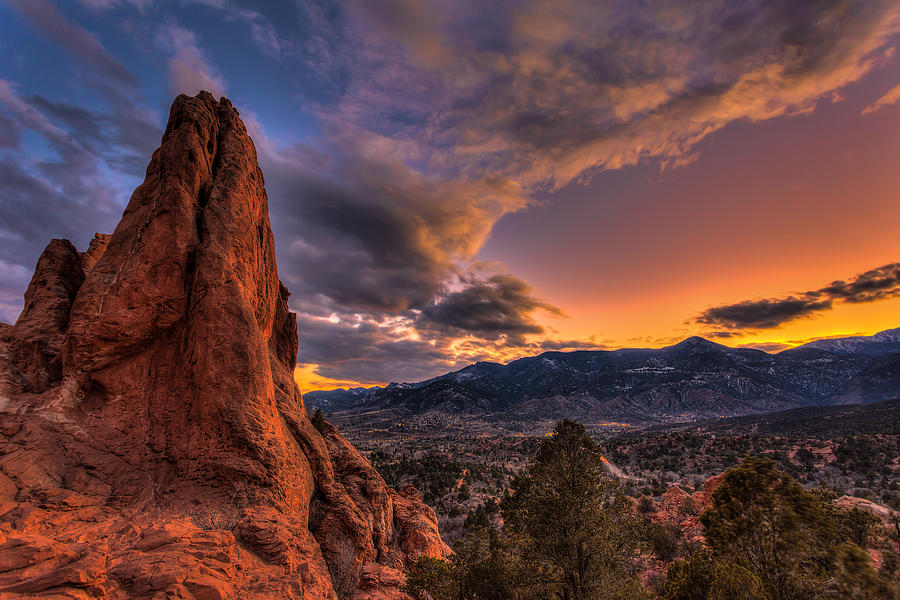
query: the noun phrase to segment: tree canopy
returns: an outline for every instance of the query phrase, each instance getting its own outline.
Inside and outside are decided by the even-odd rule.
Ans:
[[[762,600],[812,600],[826,598],[892,599],[897,597],[896,585],[872,567],[869,555],[853,542],[867,539],[872,520],[856,512],[835,508],[832,496],[819,490],[809,492],[788,475],[777,470],[772,460],[748,456],[740,465],[726,472],[721,483],[712,495],[711,506],[700,516],[708,548],[696,553],[688,559],[673,563],[669,569],[664,596],[667,600],[706,600],[747,597]]]
[[[770,459],[749,457],[726,473],[711,497],[710,506],[700,515],[705,543],[682,544],[674,523],[651,523],[615,480],[604,474],[604,458],[595,442],[580,423],[563,419],[541,443],[532,462],[511,482],[511,489],[499,503],[499,528],[485,510],[468,520],[469,534],[457,542],[450,562],[423,558],[411,569],[405,590],[416,600],[642,600],[654,597],[639,578],[650,557],[666,562],[678,556],[685,557],[670,563],[665,581],[655,587],[665,600],[814,600],[834,598],[858,600],[899,600],[891,553],[885,553],[886,568],[878,572],[862,547],[871,539],[875,520],[864,512],[837,508],[834,494],[822,489],[806,490],[789,475],[778,471]]]

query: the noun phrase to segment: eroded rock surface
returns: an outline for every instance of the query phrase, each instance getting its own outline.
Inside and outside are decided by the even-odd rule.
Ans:
[[[163,140],[113,235],[97,236],[83,255],[65,240],[54,240],[42,255],[26,297],[25,309],[14,326],[0,328],[0,598],[139,598],[174,599],[277,598],[399,598],[404,569],[420,555],[446,555],[434,515],[414,490],[391,491],[373,468],[331,425],[312,426],[292,376],[297,350],[297,325],[287,305],[288,292],[278,278],[263,176],[246,129],[229,101],[203,94],[175,99]]]
[[[78,252],[68,240],[53,239],[39,258],[34,274],[25,293],[23,309],[14,326],[0,333],[0,339],[6,340],[11,363],[19,368],[8,374],[14,385],[25,392],[39,393],[44,391],[54,382],[61,378],[62,370],[60,351],[67,329],[72,304],[78,291],[84,280],[84,274]]]

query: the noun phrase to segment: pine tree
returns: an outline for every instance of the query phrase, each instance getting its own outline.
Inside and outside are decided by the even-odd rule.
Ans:
[[[552,435],[544,439],[532,464],[512,482],[513,492],[502,501],[503,516],[509,533],[521,548],[521,559],[535,579],[536,597],[558,598],[562,600],[592,600],[596,598],[641,598],[647,595],[631,572],[639,550],[642,521],[634,514],[631,501],[620,491],[618,482],[604,476],[602,454],[593,439],[586,434],[584,426],[570,419],[558,423]]]

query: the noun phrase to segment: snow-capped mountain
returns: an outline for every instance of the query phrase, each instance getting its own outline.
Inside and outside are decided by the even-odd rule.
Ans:
[[[505,420],[547,419],[567,416],[585,419],[617,419],[629,421],[662,421],[761,413],[813,405],[871,402],[900,396],[900,328],[871,336],[823,340],[775,354],[747,348],[731,348],[696,336],[662,349],[625,349],[606,351],[550,352],[505,364],[481,362],[451,373],[419,383],[397,384],[344,394],[345,402],[334,403],[335,392],[312,392],[304,395],[307,405],[329,411],[348,410],[394,409],[405,414],[420,414],[433,411],[458,415],[486,415]]]
[[[855,336],[815,340],[792,350],[804,348],[814,348],[838,354],[852,355],[857,354],[877,355],[900,352],[900,327],[880,332],[871,336]]]

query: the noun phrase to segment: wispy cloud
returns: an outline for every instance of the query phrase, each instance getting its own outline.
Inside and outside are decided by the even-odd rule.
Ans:
[[[131,6],[136,8],[142,11],[151,5],[154,0],[78,0],[78,2],[87,8],[96,11],[102,11]]]
[[[288,39],[280,36],[274,24],[259,11],[239,5],[239,3],[227,0],[183,0],[185,4],[200,6],[216,11],[229,20],[244,24],[248,29],[251,40],[260,52],[272,58],[278,58],[283,52],[287,51],[292,44]]]
[[[50,155],[26,159],[9,153],[0,154],[0,247],[5,261],[0,286],[12,291],[12,275],[29,271],[48,240],[47,231],[76,240],[86,240],[98,229],[112,230],[120,214],[122,206],[138,176],[146,166],[159,126],[144,113],[110,111],[101,113],[85,110],[66,103],[55,103],[39,96],[25,97],[9,82],[0,79],[0,107],[8,111],[18,129],[34,131],[45,139],[51,150]],[[4,311],[0,318],[9,321],[14,320],[21,305],[21,297],[8,292],[3,295]],[[110,179],[109,172],[120,173],[115,179]]]
[[[96,91],[102,99],[99,106],[88,108],[63,100],[55,101],[38,94],[25,94],[15,82],[0,79],[0,116],[6,135],[1,137],[0,168],[0,252],[4,259],[0,268],[0,320],[14,321],[21,307],[21,296],[37,258],[50,237],[66,237],[84,244],[96,230],[111,230],[121,213],[121,209],[144,170],[162,127],[161,116],[135,99],[137,78],[104,48],[95,36],[76,23],[67,19],[50,3],[39,1],[13,4],[34,26],[41,35],[58,44],[74,58],[78,66],[76,82]],[[47,145],[42,152],[28,153],[22,147],[23,135],[29,130]]]
[[[483,339],[501,341],[511,346],[523,346],[526,342],[526,335],[544,334],[546,330],[533,319],[533,312],[540,310],[559,317],[564,315],[559,308],[534,297],[530,286],[524,281],[508,273],[499,273],[485,279],[464,278],[464,286],[461,290],[448,293],[422,309],[415,321],[416,330],[435,332],[459,336],[476,335]]]
[[[900,297],[900,263],[893,263],[861,273],[848,281],[838,280],[819,289],[783,297],[750,300],[708,308],[693,321],[698,324],[725,328],[729,330],[754,330],[775,328],[785,323],[817,314],[832,309],[836,302],[842,302],[858,304],[896,297]]]
[[[206,52],[200,47],[196,34],[171,20],[157,30],[157,45],[170,53],[168,64],[169,83],[171,92],[176,95],[181,93],[195,95],[204,89],[218,98],[226,93],[226,86],[224,78],[208,57]]]
[[[37,28],[41,33],[67,49],[71,53],[85,62],[88,66],[102,75],[123,85],[132,86],[138,84],[138,78],[104,48],[97,38],[82,27],[66,19],[53,4],[46,0],[9,0],[11,4]]]
[[[900,101],[900,84],[898,84],[874,102],[866,107],[861,112],[861,114],[865,115],[873,113],[894,105],[895,104]]]
[[[467,173],[490,172],[514,179],[529,189],[535,186],[560,187],[597,169],[615,169],[647,159],[682,161],[703,138],[735,121],[768,119],[808,111],[872,69],[900,24],[900,9],[891,1],[829,2],[799,5],[795,2],[709,2],[702,5],[564,2],[530,2],[513,9],[504,2],[481,9],[408,0],[383,5],[374,27],[369,11],[350,12],[351,45],[340,59],[353,76],[334,114],[337,120],[350,121],[391,139],[397,151],[427,163],[428,168]],[[440,43],[440,54],[453,57],[451,62],[423,60],[432,51],[416,42],[423,31]]]

